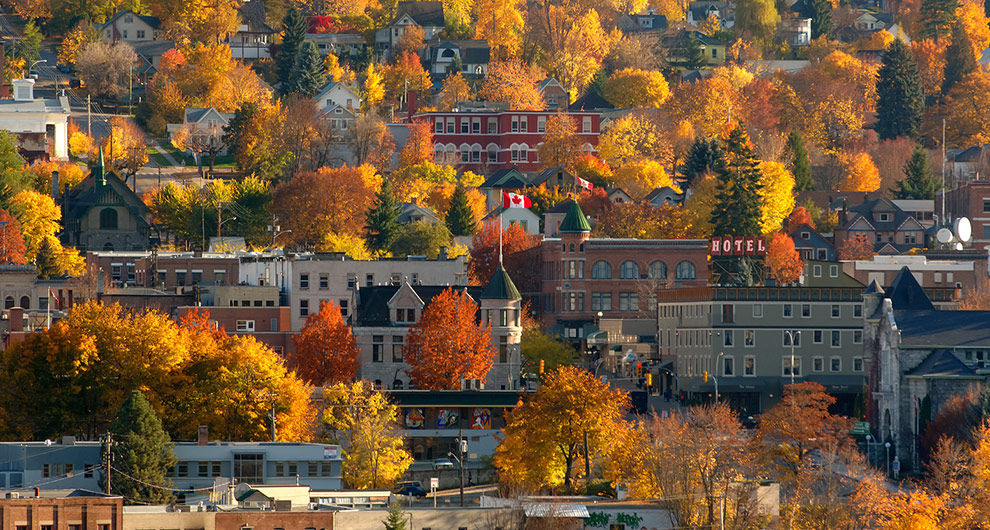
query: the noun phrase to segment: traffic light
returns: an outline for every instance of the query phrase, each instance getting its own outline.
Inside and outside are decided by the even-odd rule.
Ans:
[[[541,359],[539,363],[539,373],[542,375],[544,373],[545,367],[545,360]]]
[[[705,370],[703,372],[703,382],[706,383],[707,383],[709,378],[708,372],[709,371]]]
[[[638,376],[642,376],[643,374],[643,372],[642,363],[637,363],[636,368],[636,375]]]
[[[646,375],[646,384],[648,387],[652,387],[653,383],[652,372],[648,372]]]

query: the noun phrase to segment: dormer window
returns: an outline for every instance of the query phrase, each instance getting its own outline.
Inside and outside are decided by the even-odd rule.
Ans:
[[[416,320],[416,309],[396,309],[395,323],[414,323]]]
[[[890,220],[890,214],[888,213],[880,213],[879,216],[879,221],[882,222],[889,222]]]
[[[805,240],[809,240],[810,238],[810,232],[802,232],[801,234],[801,238]]]

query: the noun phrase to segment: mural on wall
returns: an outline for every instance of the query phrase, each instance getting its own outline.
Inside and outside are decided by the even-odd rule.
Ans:
[[[458,409],[441,408],[438,409],[437,428],[440,429],[448,429],[457,428],[459,417]]]
[[[472,420],[471,429],[491,429],[491,413],[489,408],[474,408],[472,411]]]
[[[407,408],[405,414],[405,424],[408,429],[419,429],[424,428],[425,416],[422,408]]]

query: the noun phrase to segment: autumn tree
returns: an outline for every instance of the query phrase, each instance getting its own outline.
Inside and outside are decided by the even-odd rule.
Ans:
[[[353,380],[359,368],[359,352],[356,339],[348,326],[344,322],[338,305],[334,302],[321,301],[318,312],[309,314],[300,333],[293,338],[297,349],[292,355],[290,365],[304,380],[313,385],[321,385],[341,383]]]
[[[946,53],[947,45],[946,41],[936,42],[931,39],[919,39],[911,43],[912,50],[916,61],[923,90],[926,97],[940,99],[942,95],[942,88],[946,63]]]
[[[844,154],[839,158],[845,172],[845,176],[839,185],[839,189],[843,191],[860,191],[869,192],[878,190],[881,182],[878,169],[868,153],[857,153],[853,154]]]
[[[488,101],[506,103],[511,110],[543,110],[545,106],[542,96],[537,89],[537,83],[541,80],[523,62],[516,60],[507,60],[489,63],[488,75],[483,82],[477,95]]]
[[[447,74],[443,81],[441,92],[438,96],[437,108],[441,111],[448,112],[454,109],[459,102],[469,101],[473,99],[473,92],[470,86],[459,71],[455,71]]]
[[[111,44],[98,40],[85,44],[76,55],[75,68],[87,91],[94,96],[117,98],[126,93],[132,66],[138,58],[130,44],[123,41]]]
[[[77,56],[83,47],[92,42],[99,40],[99,31],[93,26],[84,21],[80,21],[64,37],[58,48],[57,60],[59,64],[70,65],[75,65]]]
[[[628,114],[615,120],[600,137],[598,148],[600,156],[615,168],[626,163],[645,159],[656,162],[664,166],[670,165],[673,160],[672,146],[667,137],[654,120],[643,114]]]
[[[594,7],[582,13],[576,13],[572,24],[562,36],[560,47],[549,49],[545,61],[548,68],[569,94],[579,94],[592,80],[601,67],[604,59],[622,36],[619,30],[606,31],[598,12]]]
[[[406,223],[400,226],[390,247],[390,251],[394,257],[419,256],[425,256],[429,259],[437,259],[441,250],[449,246],[452,238],[451,232],[444,223],[433,223],[425,221],[416,221],[410,223]]]
[[[564,366],[553,372],[545,373],[543,383],[532,398],[515,408],[508,416],[503,438],[496,449],[495,464],[501,480],[509,485],[535,492],[544,486],[560,486],[566,491],[575,491],[574,477],[581,475],[584,461],[607,462],[614,446],[614,439],[629,427],[624,417],[629,406],[629,399],[627,393],[604,383],[589,372],[577,367]],[[585,437],[588,441],[589,454],[584,451]]]
[[[903,199],[932,200],[941,186],[932,174],[931,167],[927,152],[923,147],[916,146],[912,153],[911,157],[903,169],[904,179],[897,181],[897,188],[892,190],[894,198]]]
[[[570,366],[573,362],[577,353],[573,346],[546,333],[534,324],[524,328],[520,343],[522,362],[521,373],[530,378],[536,378],[541,376],[540,372],[541,360],[545,372],[552,372],[561,367]]]
[[[480,40],[486,40],[491,48],[492,58],[497,61],[509,60],[517,57],[521,50],[524,26],[523,13],[525,8],[524,3],[519,0],[481,0],[474,4],[477,17],[474,38]]]
[[[874,246],[867,235],[858,234],[850,236],[838,246],[839,259],[842,261],[863,260],[870,260],[875,255]]]
[[[548,118],[545,125],[545,131],[538,149],[541,168],[549,168],[562,167],[568,169],[573,169],[574,162],[583,152],[581,138],[577,136],[578,125],[576,119],[563,113],[559,113]]]
[[[748,32],[759,45],[764,46],[770,45],[780,19],[774,2],[766,0],[742,0],[736,4],[736,15],[735,28]]]
[[[16,217],[20,224],[20,229],[23,236],[27,251],[25,256],[28,261],[34,260],[43,243],[50,238],[55,239],[56,234],[61,230],[60,222],[62,213],[50,195],[27,190],[19,193],[12,198],[10,204],[10,212]]]
[[[408,126],[409,132],[405,144],[399,154],[399,166],[402,167],[425,163],[433,160],[433,130],[432,123],[428,120],[414,120]]]
[[[26,248],[24,239],[21,233],[20,224],[18,220],[6,209],[0,209],[0,243],[0,265],[13,264],[22,265],[26,263]]]
[[[660,108],[670,95],[670,91],[667,82],[659,71],[647,71],[630,68],[625,68],[614,73],[610,76],[604,87],[604,94],[607,100],[618,108]]]
[[[643,200],[652,190],[663,187],[670,187],[677,192],[682,191],[666,172],[662,164],[654,160],[646,159],[627,162],[616,170],[613,179],[615,185],[622,188],[636,200]]]
[[[408,92],[415,91],[422,97],[426,98],[430,95],[432,88],[432,81],[428,73],[423,67],[418,55],[407,51],[397,57],[394,63],[384,67],[382,73],[384,81],[385,97],[391,100],[406,102]]]
[[[924,105],[924,95],[919,72],[910,47],[899,39],[893,42],[883,56],[882,65],[877,74],[877,133],[881,140],[903,136],[916,137],[919,131]]]
[[[353,154],[355,165],[371,164],[378,171],[383,173],[391,168],[393,152],[395,147],[395,141],[385,124],[376,114],[369,112],[355,120],[349,128],[345,139]]]
[[[921,27],[921,37],[931,39],[937,42],[941,39],[949,36],[951,32],[951,27],[952,23],[955,19],[955,12],[958,6],[958,0],[922,0],[919,11]]]
[[[815,227],[814,220],[808,210],[803,206],[797,206],[788,217],[785,222],[785,227],[788,234],[792,234],[798,228],[803,225],[807,225],[814,229]]]
[[[595,237],[651,239],[679,239],[706,238],[711,235],[703,227],[699,227],[691,217],[691,212],[686,208],[667,205],[656,207],[645,201],[617,204],[601,214],[592,232]]]
[[[369,109],[373,108],[382,103],[385,95],[385,90],[382,76],[376,69],[374,63],[369,63],[365,73],[365,80],[363,84],[362,99],[362,110],[367,112]]]
[[[803,263],[798,253],[795,249],[794,243],[791,237],[784,233],[778,232],[773,237],[768,245],[766,262],[770,272],[770,277],[775,279],[780,284],[796,283],[803,271]]]
[[[522,293],[537,292],[541,281],[539,253],[539,238],[529,234],[520,224],[511,224],[503,229],[496,218],[486,221],[472,241],[469,263],[469,277],[472,285],[486,285],[499,265],[499,244],[501,243],[504,267]]]
[[[110,476],[112,489],[108,489],[108,493],[116,492],[124,497],[128,503],[162,503],[172,501],[171,482],[166,473],[177,461],[172,448],[172,442],[161,421],[142,392],[135,389],[121,407],[109,430],[112,437],[109,450],[113,464],[109,470],[103,470],[100,481],[106,488],[106,475]]]
[[[351,488],[371,489],[391,486],[401,477],[412,463],[412,455],[404,447],[403,438],[397,434],[400,408],[388,398],[387,394],[376,390],[370,382],[360,381],[353,383],[339,383],[323,389],[325,405],[323,420],[331,441],[342,444],[346,455],[342,471],[346,485]]]
[[[990,74],[981,70],[977,70],[964,77],[962,81],[956,84],[945,98],[945,108],[947,116],[947,122],[954,125],[947,130],[947,145],[961,147],[984,143],[990,140],[990,115],[987,111],[990,106]]]

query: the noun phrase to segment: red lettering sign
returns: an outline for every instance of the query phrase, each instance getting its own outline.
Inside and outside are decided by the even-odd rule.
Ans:
[[[711,241],[712,244],[711,249],[711,255],[715,256],[720,255],[721,247],[721,238],[717,237],[713,237]]]
[[[722,255],[732,255],[732,238],[729,236],[725,236],[722,241]]]
[[[746,242],[745,255],[750,256],[754,254],[755,250],[755,238],[752,236],[746,236]]]
[[[719,237],[712,237],[711,242],[710,252],[712,256],[765,256],[767,251],[767,241],[766,237],[760,236],[723,236]]]
[[[757,250],[756,248],[757,255],[762,255],[760,256],[766,255],[767,249],[767,244],[766,237],[759,237],[757,241]]]
[[[736,236],[733,238],[734,248],[734,255],[742,255],[744,251],[745,239],[743,236]]]

